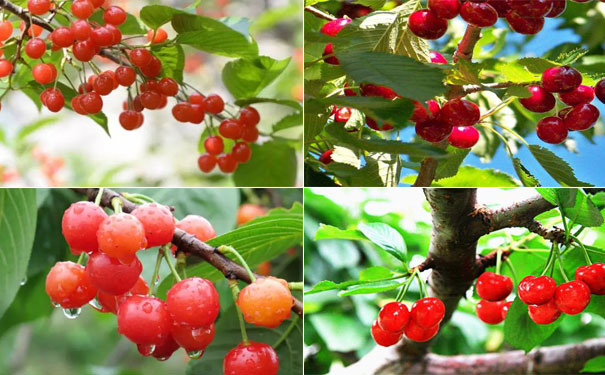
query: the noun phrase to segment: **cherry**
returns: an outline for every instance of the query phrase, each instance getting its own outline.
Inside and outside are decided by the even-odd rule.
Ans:
[[[497,22],[498,14],[496,10],[489,4],[485,2],[475,2],[467,1],[461,6],[460,10],[460,14],[462,18],[470,24],[479,27],[488,27],[493,25]]]
[[[32,71],[33,77],[38,83],[43,84],[48,84],[52,82],[56,79],[57,75],[57,70],[55,66],[51,64],[40,63],[35,65]]]
[[[149,64],[150,64],[153,56],[149,50],[141,48],[136,48],[130,52],[130,61],[136,66],[140,68]]]
[[[583,282],[579,280],[572,280],[572,281],[561,284],[556,288],[554,299],[557,308],[562,312],[571,315],[577,314],[583,311],[590,301],[590,296],[591,292],[589,287]]]
[[[168,96],[173,96],[177,95],[178,91],[178,84],[175,80],[171,78],[165,77],[160,80],[159,85],[159,89],[162,94]]]
[[[497,12],[499,18],[505,18],[508,13],[510,9],[508,2],[505,0],[487,0],[487,3],[493,7]]]
[[[532,85],[527,88],[531,92],[531,96],[527,98],[520,98],[519,101],[525,108],[533,112],[540,113],[551,111],[555,107],[556,101],[555,96],[548,91],[537,85]]]
[[[191,277],[178,282],[167,292],[166,301],[166,308],[174,322],[181,324],[186,324],[195,327],[210,326],[216,319],[220,310],[219,296],[212,282],[198,277]]]
[[[530,318],[534,323],[542,325],[550,324],[556,321],[561,314],[556,305],[554,299],[552,299],[547,302],[543,304],[539,305],[528,305],[528,313]]]
[[[218,95],[210,95],[205,98],[204,99],[203,103],[205,111],[212,114],[217,114],[221,113],[224,109],[224,102],[222,98]]]
[[[140,96],[143,107],[151,110],[159,108],[162,102],[162,96],[161,94],[154,91],[146,91],[148,92],[143,92]],[[190,119],[189,117],[188,120]]]
[[[119,114],[119,119],[120,125],[126,130],[134,130],[139,128],[143,123],[144,119],[143,114],[138,112],[134,110],[127,110]]]
[[[115,213],[104,220],[99,227],[97,234],[97,238],[99,245],[99,250],[111,257],[119,259],[122,263],[130,263],[136,259],[136,252],[147,247],[144,228],[140,221],[133,215],[125,213]]]
[[[92,29],[89,23],[85,20],[78,20],[71,24],[71,28],[74,38],[78,41],[83,41],[89,39],[92,33]]]
[[[97,240],[96,233],[101,223],[108,217],[104,210],[100,207],[91,202],[82,201],[74,203],[64,212],[62,220],[62,233],[72,252],[76,255],[85,252],[90,253],[98,250],[99,246]]]
[[[543,17],[551,11],[553,7],[553,0],[507,0],[508,4],[511,9],[523,17]]]
[[[100,95],[96,92],[91,92],[81,96],[80,100],[80,104],[85,111],[89,114],[95,114],[101,112],[103,105],[103,101]]]
[[[556,283],[553,278],[546,276],[541,276],[537,277],[530,275],[522,279],[518,286],[517,294],[524,303],[530,305],[540,305],[545,303],[552,299],[555,293]]]
[[[133,295],[124,300],[119,306],[117,317],[118,332],[123,335],[136,344],[147,345],[158,345],[163,343],[170,334],[172,323],[167,309],[167,305],[161,300],[155,297],[139,295]]]
[[[595,94],[599,100],[603,103],[605,103],[605,79],[601,79],[595,86]]]
[[[452,126],[471,126],[477,123],[480,118],[480,108],[474,103],[466,100],[458,99],[453,99],[444,104],[438,114],[438,118]]]
[[[83,41],[75,42],[72,48],[72,53],[76,59],[82,62],[86,62],[91,61],[96,54],[95,46],[93,41],[89,39]]]
[[[506,15],[506,19],[508,22],[512,30],[518,33],[528,35],[538,34],[537,33],[542,30],[545,21],[543,17],[538,17],[534,18],[524,17],[513,11],[509,11]]]
[[[558,111],[557,116],[564,120],[567,115],[573,108],[574,107],[565,107]]]
[[[322,57],[324,57],[324,61],[329,64],[334,65],[339,65],[340,63],[337,57],[335,56],[326,57],[326,56],[333,55],[334,51],[333,50],[333,45],[332,43],[328,43],[324,48],[324,50],[322,54]]]
[[[174,230],[176,227],[173,215],[168,207],[155,203],[148,203],[139,206],[130,213],[134,216],[141,222],[145,230],[145,235],[147,242],[147,247],[149,248],[166,244],[172,241]]]
[[[86,0],[77,0],[72,3],[71,7],[71,11],[74,16],[80,19],[87,19],[93,14],[94,10],[94,6],[90,1]]]
[[[83,115],[87,115],[88,113],[84,108],[82,105],[82,96],[74,96],[71,101],[71,105],[73,110],[77,113]]]
[[[74,35],[71,29],[67,27],[62,26],[55,29],[51,34],[51,39],[54,44],[58,47],[62,48],[66,48],[72,45],[75,40]]]
[[[331,149],[326,151],[321,154],[318,160],[322,163],[326,165],[327,165],[333,162],[332,158],[331,156],[334,150]]]
[[[398,97],[399,95],[393,90],[385,86],[376,85],[372,84],[360,84],[360,91],[362,96],[373,96],[382,97],[390,100]]]
[[[241,109],[240,115],[239,119],[244,126],[245,127],[253,127],[257,125],[260,121],[260,115],[256,109],[252,107],[246,107]]]
[[[376,344],[381,346],[386,347],[392,346],[396,344],[402,339],[403,333],[401,332],[395,332],[387,331],[381,328],[377,320],[375,320],[371,327],[371,334]]]
[[[416,123],[415,130],[417,135],[426,141],[434,143],[442,141],[448,137],[452,133],[453,127],[447,123],[437,118]]]
[[[162,70],[162,64],[160,60],[154,56],[153,55],[149,64],[142,67],[140,67],[140,69],[144,76],[149,77],[157,77],[155,76],[161,75],[160,74]]]
[[[199,168],[202,172],[207,173],[211,172],[216,166],[217,162],[216,156],[213,155],[208,153],[207,153],[200,155],[198,158],[198,166]]]
[[[482,299],[476,304],[476,313],[478,318],[482,321],[488,324],[498,324],[504,320],[502,313],[503,305],[503,301],[496,301],[494,302]]]
[[[438,39],[444,35],[447,30],[448,24],[447,20],[438,17],[431,11],[427,9],[422,9],[413,12],[410,16],[408,22],[408,26],[413,33],[420,38],[432,40]]]
[[[505,299],[511,292],[513,288],[513,284],[511,278],[507,276],[501,275],[491,272],[485,272],[478,277],[476,284],[476,290],[479,297],[488,301],[500,301]]]
[[[173,322],[172,329],[172,336],[178,345],[184,348],[187,352],[196,351],[204,351],[213,340],[215,335],[215,326],[214,324],[204,327],[194,327]]]
[[[212,225],[208,220],[201,216],[197,215],[188,215],[176,223],[176,228],[180,229],[186,232],[195,236],[199,240],[204,242],[216,237],[216,233]]]
[[[247,343],[240,343],[235,348],[228,352],[223,361],[223,375],[277,375],[279,368],[279,359],[277,354],[273,348],[267,344],[250,341]]]
[[[241,139],[246,142],[253,143],[257,141],[259,136],[259,132],[257,128],[253,127],[245,127],[243,131]]]
[[[436,116],[439,112],[440,108],[438,103],[434,100],[430,100],[426,102],[429,111],[428,113],[426,109],[419,101],[414,101],[414,110],[410,119],[414,122],[420,122],[425,121]]]
[[[13,32],[13,26],[11,22],[7,20],[3,20],[5,21],[0,22],[0,41],[4,41],[11,37],[11,36]]]
[[[575,106],[566,114],[564,121],[565,126],[570,130],[586,130],[592,127],[597,121],[600,115],[599,111],[596,107],[592,105],[587,103],[583,103]]]
[[[231,139],[237,139],[241,138],[243,130],[243,126],[238,119],[228,119],[221,122],[219,126],[219,132],[223,137]]]
[[[0,78],[6,77],[7,76],[11,74],[13,70],[13,66],[11,62],[9,60],[5,59],[0,59]]]
[[[136,80],[136,72],[133,68],[126,66],[120,66],[115,70],[116,80],[118,81],[119,85],[127,87],[131,86]]]
[[[154,44],[161,43],[167,40],[168,36],[166,31],[161,28],[156,29],[158,30],[149,30],[147,33],[147,40],[152,43]]]
[[[98,302],[101,307],[100,309],[95,307],[98,311],[105,313],[110,313],[117,314],[118,306],[131,295],[145,295],[149,292],[149,288],[147,284],[143,278],[140,275],[134,286],[126,293],[118,296],[106,293],[102,291],[98,291],[96,298]]]
[[[250,147],[249,147],[247,143],[243,142],[237,142],[233,147],[231,152],[233,156],[238,163],[245,163],[249,161],[251,157],[252,152]]]
[[[65,103],[65,99],[62,93],[59,89],[52,89],[46,94],[44,105],[52,112],[59,112],[64,107]]]
[[[377,121],[372,118],[368,116],[366,116],[366,122],[369,127],[374,130],[379,131],[385,131],[392,130],[393,126],[386,122],[378,125]]]
[[[51,300],[66,309],[75,308],[79,308],[93,299],[97,292],[96,288],[92,284],[83,266],[72,262],[67,261],[65,262],[59,262],[54,265],[49,272],[46,279],[45,289]]]
[[[194,111],[192,105],[189,103],[178,103],[173,107],[172,112],[173,116],[177,121],[182,122],[187,122],[193,117],[193,113]]]
[[[459,0],[428,0],[428,8],[433,12],[435,16],[445,19],[452,19],[456,17],[460,11],[460,4]]]
[[[122,24],[126,21],[127,15],[125,11],[121,8],[117,6],[111,6],[104,11],[103,16],[104,21],[108,24],[112,24],[113,25],[118,26]]]
[[[101,47],[106,47],[112,45],[114,38],[113,34],[109,28],[102,26],[92,30],[91,39],[96,46]]]
[[[209,136],[204,142],[204,146],[206,151],[210,154],[214,155],[218,155],[222,153],[224,149],[224,143],[221,137],[219,136]]]
[[[542,119],[538,122],[537,127],[537,134],[539,138],[543,141],[547,143],[554,144],[560,144],[567,138],[568,134],[568,130],[563,121],[560,117],[554,116],[550,116]]]
[[[411,319],[419,326],[425,329],[429,329],[440,323],[444,317],[445,313],[445,307],[442,301],[434,297],[427,297],[419,300],[414,303],[411,309],[410,314]]]
[[[164,361],[170,358],[174,352],[181,347],[177,344],[172,335],[170,335],[160,344],[152,346],[155,347],[153,351],[150,355],[160,361]],[[141,354],[141,348],[149,348],[149,345],[144,345],[138,344],[137,347]]]
[[[448,143],[454,147],[461,148],[472,148],[478,141],[480,136],[479,131],[475,128],[471,126],[466,126],[462,127],[453,127],[452,132],[448,138]]]
[[[238,226],[242,225],[258,217],[266,215],[266,208],[256,204],[245,203],[240,206],[237,213],[236,221]]]
[[[408,323],[410,319],[410,314],[406,305],[400,302],[390,302],[382,307],[378,316],[378,323],[383,330],[400,334]]]
[[[233,155],[231,154],[224,154],[220,156],[219,156],[217,160],[217,164],[218,164],[220,170],[224,173],[233,173],[237,168],[237,161]]]
[[[501,314],[502,318],[504,321],[506,317],[511,305],[512,305],[513,301],[504,302],[502,303],[502,307]]]
[[[429,54],[430,60],[431,58],[431,63],[442,64],[447,64],[448,62],[443,55],[438,52],[434,51],[430,51]],[[459,0],[455,0],[457,1]]]
[[[324,24],[320,30],[320,32],[326,35],[331,36],[336,36],[346,25],[352,21],[351,19],[345,18],[340,18],[333,20]]]
[[[579,87],[573,90],[559,93],[559,97],[566,105],[573,106],[584,103],[590,103],[594,99],[595,93],[593,88],[589,86],[584,85],[580,85]]]
[[[352,111],[350,107],[340,107],[339,109],[338,107],[334,115],[334,121],[337,122],[345,122],[345,123],[350,119],[351,113]]]
[[[114,87],[113,88],[114,83],[113,78],[108,74],[102,73],[94,80],[93,84],[93,88],[98,94],[103,96],[108,95],[113,91]]]
[[[584,282],[590,289],[592,294],[599,295],[605,295],[605,263],[595,263],[588,266],[582,266],[577,268],[575,272],[575,279]]]
[[[31,24],[27,33],[30,37],[35,37],[39,36],[42,32],[43,30],[41,26],[35,24]],[[25,29],[26,24],[22,20],[19,26],[20,31],[23,32]]]
[[[420,342],[425,342],[431,339],[436,335],[439,330],[439,324],[427,329],[420,326],[413,320],[409,320],[411,321],[405,326],[404,333],[407,338],[413,341]]]
[[[192,104],[196,104],[203,105],[205,96],[197,92],[193,92],[188,98],[188,102]]]
[[[28,0],[27,5],[29,12],[35,15],[42,15],[46,13],[50,10],[51,6],[51,4],[50,0]]]
[[[91,255],[86,266],[86,272],[88,273],[91,283],[99,290],[114,295],[120,295],[125,293],[131,289],[137,281],[142,271],[142,264],[137,258],[129,264],[122,264],[116,259],[110,257],[100,252],[96,252]]]
[[[276,328],[285,320],[289,318],[294,301],[291,293],[285,280],[274,278],[276,277],[258,278],[240,291],[237,303],[243,314],[245,319],[248,323],[269,328]]]
[[[36,38],[32,38],[26,43],[25,48],[25,52],[27,56],[33,59],[38,59],[44,55],[46,51],[46,43],[42,39]]]
[[[568,66],[557,66],[546,69],[543,73],[542,78],[542,87],[548,91],[553,92],[563,92],[577,89],[580,85],[582,81],[582,75],[575,69]]]

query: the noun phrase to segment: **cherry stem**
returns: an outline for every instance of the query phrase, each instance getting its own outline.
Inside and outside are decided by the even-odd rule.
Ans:
[[[154,199],[145,195],[141,194],[138,194],[122,193],[122,196],[127,199],[134,202],[139,204],[150,203],[156,203]]]
[[[182,252],[178,252],[177,255],[177,266],[181,271],[182,274],[184,278],[187,278],[186,266],[187,266],[187,259],[186,255]]]
[[[304,287],[304,283],[302,282],[289,282],[288,285],[289,289],[295,291],[302,291]]]
[[[238,297],[240,292],[237,280],[231,279],[228,280],[237,313],[241,332],[242,340],[243,345],[249,345],[249,342],[246,330],[245,323],[241,310],[237,304]]]
[[[545,275],[550,268],[551,266],[551,264],[554,258],[554,248],[555,244],[553,243],[548,257],[546,263],[545,267],[542,273],[541,272],[541,276]]]
[[[77,261],[78,266],[79,265],[82,265],[84,261],[86,253],[84,252],[82,252],[79,257]]]
[[[312,6],[308,6],[304,8],[305,10],[306,11],[314,15],[319,18],[326,19],[324,20],[332,21],[336,19],[337,18],[320,10]]]
[[[182,280],[180,276],[176,270],[171,260],[167,250],[170,248],[170,244],[167,244],[162,246],[159,250],[159,252],[164,255],[163,256],[174,278],[179,282]]]
[[[584,257],[587,264],[588,265],[592,265],[592,262],[590,258],[587,250],[583,243],[579,240],[580,239],[573,235],[570,237],[579,245],[583,252]]]
[[[123,203],[121,199],[122,198],[116,197],[112,199],[111,202],[113,209],[116,214],[122,213],[122,209]]]
[[[500,248],[497,252],[496,269],[496,274],[500,275],[501,274],[502,256],[502,251]]]
[[[97,195],[94,202],[95,205],[100,206],[101,201],[103,196],[104,188],[102,187],[100,188],[99,189]]]
[[[413,273],[410,277],[405,283],[403,287],[400,291],[396,298],[396,301],[400,302],[404,299],[405,295],[411,284],[414,279],[415,275],[419,272],[416,268]]]
[[[555,243],[554,246],[557,256],[557,262],[559,270],[563,277],[566,282],[570,281],[569,280],[567,276],[563,267],[562,261],[561,254],[559,250],[558,244]]]
[[[560,213],[565,232],[566,238],[566,243],[569,243],[570,229],[568,225],[565,216],[564,209],[560,204],[559,209]]]
[[[284,342],[294,329],[297,325],[299,320],[300,319],[298,315],[295,315],[294,317],[287,328],[278,340],[272,346],[275,350]]]
[[[514,284],[518,284],[518,280],[516,272],[514,266],[512,262],[509,258],[506,258],[505,263],[506,261],[506,264],[509,268],[511,272]]]
[[[421,278],[420,275],[421,274],[417,272],[416,275],[415,275],[418,282],[421,295],[422,298],[428,297],[428,294],[425,283],[424,282]]]
[[[162,260],[163,256],[163,255],[162,251],[158,251],[158,254],[156,260],[154,271],[152,277],[150,281],[150,286],[148,295],[151,296],[155,295],[158,275]]]
[[[254,274],[249,267],[247,263],[241,255],[233,247],[225,245],[220,245],[217,249],[220,253],[225,254],[229,253],[235,256],[239,262],[245,269],[250,277],[251,283],[255,282],[256,278]]]

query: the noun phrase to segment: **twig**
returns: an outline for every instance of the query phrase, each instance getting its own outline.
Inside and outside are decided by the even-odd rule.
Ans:
[[[316,16],[316,17],[324,19],[330,21],[336,20],[336,17],[335,17],[320,10],[312,6],[308,6],[304,8],[305,10],[306,11]]]

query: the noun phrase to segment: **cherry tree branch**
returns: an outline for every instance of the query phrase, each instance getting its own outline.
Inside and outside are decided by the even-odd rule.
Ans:
[[[236,278],[247,283],[251,282],[250,278],[245,268],[225,256],[215,248],[199,240],[194,236],[179,229],[175,229],[172,242],[182,251],[198,256],[223,273],[226,278]],[[121,198],[123,205],[123,211],[128,213],[133,211],[138,205],[128,200],[117,192],[109,189],[104,189],[100,204],[105,207],[112,207],[111,202],[113,198]],[[94,201],[98,192],[98,188],[72,188],[75,192],[86,196],[88,200]],[[295,303],[291,310],[301,317],[303,316],[303,306],[301,301],[295,298]],[[261,278],[264,276],[254,275]]]
[[[305,10],[306,11],[316,16],[316,17],[330,21],[332,21],[336,19],[337,18],[316,8],[312,6],[308,6],[304,8]]]

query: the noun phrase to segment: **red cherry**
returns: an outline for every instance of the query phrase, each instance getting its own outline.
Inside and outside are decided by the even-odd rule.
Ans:
[[[154,349],[151,356],[161,361],[164,361],[170,358],[174,352],[180,348],[180,347],[176,342],[172,336],[173,335],[169,335],[161,344],[153,345]],[[137,344],[137,348],[141,347],[145,347],[150,348],[146,345]]]
[[[66,309],[79,308],[93,299],[97,292],[96,288],[92,285],[88,276],[83,266],[72,262],[58,262],[52,267],[47,276],[46,280],[45,289],[51,300]]]
[[[410,314],[406,305],[400,302],[390,302],[381,308],[378,317],[378,323],[383,330],[400,334],[408,323],[410,319]]]
[[[418,122],[415,127],[416,134],[423,139],[429,142],[434,143],[442,141],[448,137],[452,133],[453,127],[447,123],[437,118],[433,119],[430,119],[426,121]]]
[[[104,96],[109,95],[113,91],[114,87],[114,82],[113,77],[106,73],[102,73],[94,80],[93,85],[93,89],[100,95]]]
[[[126,66],[119,66],[115,72],[117,82],[118,81],[119,85],[127,87],[131,86],[136,80],[136,72],[133,68]]]
[[[172,241],[173,234],[175,227],[174,217],[169,209],[165,206],[154,203],[148,203],[139,206],[130,213],[134,216],[142,223],[145,230],[145,235],[147,242],[147,247],[149,248],[166,244]]]
[[[198,166],[199,168],[202,172],[207,173],[211,172],[215,167],[217,163],[216,155],[215,157],[214,155],[207,153],[203,154],[198,157]]]
[[[496,10],[489,4],[485,2],[475,2],[467,1],[461,6],[460,10],[460,14],[463,19],[470,24],[479,27],[488,27],[494,25],[498,19],[498,14]]]
[[[505,320],[506,317],[511,305],[512,305],[513,301],[509,301],[507,302],[503,302],[502,305],[501,315],[503,320]]]
[[[459,0],[428,0],[428,8],[433,12],[435,16],[445,19],[452,19],[456,17],[459,13],[460,9],[460,4]]]
[[[328,43],[324,48],[324,50],[322,54],[322,57],[324,57],[324,61],[329,64],[334,65],[339,65],[340,63],[337,57],[335,56],[326,57],[326,56],[333,55],[334,52],[332,43]]]
[[[553,116],[549,116],[542,119],[538,122],[537,127],[537,134],[540,139],[545,142],[552,144],[559,144],[563,142],[567,138],[568,134],[568,130],[563,121],[560,117]]]
[[[482,299],[477,303],[476,308],[476,313],[478,318],[482,321],[488,324],[498,324],[504,320],[502,316],[503,301],[497,301],[493,302]]]
[[[0,23],[0,41],[4,41],[11,37],[11,36],[13,32],[13,26],[11,22],[12,21],[5,20],[1,22]]]
[[[547,302],[543,304],[539,305],[528,305],[528,313],[530,318],[534,323],[542,325],[550,324],[556,321],[561,314],[556,305],[554,299],[552,299]]]
[[[583,311],[590,302],[591,292],[589,287],[584,282],[577,280],[572,280],[572,281],[561,284],[556,288],[554,299],[556,306],[562,312],[571,315],[577,314]]]
[[[249,143],[253,143],[257,141],[259,136],[259,132],[257,128],[253,127],[244,127],[241,139]]]
[[[595,86],[595,94],[599,100],[603,103],[605,103],[605,79],[601,79]]]
[[[565,107],[558,111],[557,116],[564,120],[567,115],[573,108],[574,107]]]
[[[503,18],[507,15],[510,10],[509,3],[505,0],[487,0],[487,3],[493,7],[497,12],[499,18]]]
[[[119,117],[119,121],[122,127],[126,130],[134,130],[138,128],[142,125],[143,121],[143,115],[137,111],[131,110],[127,110],[122,112]]]
[[[453,127],[452,132],[449,136],[448,139],[449,144],[455,147],[460,148],[472,148],[478,141],[480,136],[479,131],[475,128],[471,126],[466,126],[462,127]]]
[[[368,126],[369,127],[374,130],[379,131],[385,131],[392,130],[393,126],[388,123],[384,123],[378,124],[378,122],[372,118],[368,116],[366,116],[366,122]]]
[[[183,325],[173,321],[172,330],[172,336],[175,341],[188,352],[195,351],[203,351],[210,345],[214,338],[215,334],[215,326],[214,324],[204,327],[194,327],[187,325]]]
[[[410,322],[405,326],[404,333],[407,338],[413,341],[420,342],[425,342],[431,339],[438,333],[439,329],[439,324],[436,325],[428,329],[426,329],[418,325],[414,320],[410,320]]]
[[[320,30],[320,32],[326,35],[331,36],[336,36],[346,25],[352,21],[351,19],[347,18],[340,18],[333,20],[324,24]]]
[[[77,113],[83,115],[87,115],[88,113],[84,108],[82,105],[82,100],[81,102],[82,96],[80,95],[78,96],[74,96],[71,101],[71,105],[73,110]]]
[[[91,282],[98,290],[114,295],[120,295],[125,293],[131,289],[136,283],[142,271],[142,264],[137,258],[129,264],[122,264],[116,259],[110,257],[100,252],[96,252],[91,255],[86,266],[86,271],[88,274]]]
[[[537,85],[533,85],[528,87],[531,94],[530,98],[520,98],[519,101],[525,108],[533,112],[540,113],[551,111],[555,106],[556,100],[553,94],[548,91]]]
[[[334,150],[327,150],[320,155],[319,160],[322,163],[326,165],[327,165],[333,162],[332,158],[331,156]]]
[[[568,66],[557,66],[546,69],[542,75],[542,87],[548,91],[553,92],[563,92],[577,89],[580,85],[582,81],[582,75],[575,69]]]
[[[549,13],[552,9],[553,5],[553,0],[508,0],[509,7],[518,14],[523,17],[542,17]]]
[[[387,331],[381,328],[377,320],[375,320],[372,325],[371,330],[371,334],[376,344],[381,346],[386,347],[392,346],[396,344],[401,340],[402,336],[402,332],[395,332]]]
[[[151,63],[152,57],[153,57],[149,50],[141,48],[137,48],[137,49],[132,50],[130,54],[130,61],[136,66],[140,68],[141,67],[146,66]]]
[[[0,78],[6,77],[7,76],[11,74],[13,70],[13,66],[11,62],[6,59],[0,59]]]
[[[279,368],[279,359],[274,349],[267,344],[251,341],[246,344],[242,343],[238,344],[235,348],[228,352],[223,361],[223,375],[277,375]]]
[[[553,6],[551,10],[545,15],[545,17],[552,18],[558,17],[560,15],[565,11],[566,7],[566,0],[553,0]]]
[[[517,294],[524,303],[530,305],[540,305],[545,303],[552,299],[554,296],[556,286],[556,282],[551,277],[545,276],[541,276],[537,277],[530,275],[522,279],[518,286]]]
[[[78,41],[83,41],[89,39],[92,33],[92,29],[89,23],[85,20],[78,20],[71,24],[71,30],[75,39]]]
[[[252,107],[244,107],[246,108],[242,108],[239,119],[245,127],[253,127],[257,125],[260,121],[260,115],[256,109]]]
[[[419,300],[414,303],[411,309],[410,314],[411,319],[419,326],[425,329],[429,329],[440,323],[444,317],[445,313],[445,307],[443,303],[440,299],[433,297],[427,297]]]
[[[101,223],[108,217],[104,210],[100,207],[91,202],[83,201],[74,203],[64,212],[62,220],[62,233],[72,252],[77,256],[83,252],[91,253],[98,250],[99,245],[96,237],[96,233]]]
[[[189,103],[178,103],[173,107],[172,112],[173,116],[177,121],[182,122],[187,122],[193,117],[193,113],[194,111],[192,105]]]
[[[224,109],[224,102],[222,98],[218,95],[210,95],[205,98],[204,98],[203,102],[204,108],[206,112],[214,114],[218,114],[222,112]]]
[[[154,56],[152,56],[150,63],[142,67],[140,67],[140,69],[144,76],[152,78],[158,76],[162,71],[162,64],[160,60]]]
[[[431,63],[442,64],[447,64],[448,62],[446,58],[438,52],[434,51],[430,51],[429,54],[430,60],[431,58]],[[455,1],[458,2],[458,0]]]
[[[506,20],[508,21],[510,28],[514,31],[521,34],[530,35],[536,34],[541,31],[543,27],[545,22],[543,17],[532,18],[524,17],[513,11],[509,11],[506,15]]]
[[[188,97],[188,102],[192,104],[194,104],[203,105],[205,97],[202,94],[195,92]]]
[[[203,217],[198,215],[188,215],[184,218],[176,223],[176,227],[186,232],[195,236],[199,240],[204,242],[216,237],[216,233],[214,229],[209,221]]]
[[[96,92],[92,92],[85,94],[80,97],[80,104],[83,109],[89,114],[95,114],[101,112],[103,105],[103,101],[100,95]]]
[[[410,119],[414,122],[420,122],[425,121],[436,116],[439,112],[440,108],[438,103],[434,100],[430,100],[426,102],[428,107],[429,111],[428,113],[426,109],[419,101],[414,101],[414,110]]]
[[[217,164],[218,164],[220,170],[224,173],[233,173],[237,168],[237,161],[233,155],[231,154],[224,154],[220,156],[219,156],[217,160]]]
[[[398,97],[399,95],[393,90],[385,86],[376,85],[372,84],[360,84],[360,91],[362,96],[371,96],[382,97],[390,100]]]
[[[36,38],[32,38],[26,43],[25,48],[25,52],[27,56],[33,59],[38,59],[44,55],[46,51],[46,43],[42,39]]]
[[[96,297],[98,302],[101,307],[100,309],[95,307],[98,311],[105,313],[110,313],[117,314],[118,306],[124,301],[131,295],[145,295],[149,292],[149,288],[147,284],[143,278],[140,276],[135,284],[127,293],[117,296],[100,291],[99,290]]]
[[[510,277],[496,274],[492,272],[485,272],[478,277],[476,284],[476,290],[479,297],[488,301],[500,301],[505,299],[511,292],[513,288],[513,284]]]
[[[51,1],[49,0],[28,0],[27,5],[28,11],[34,15],[42,15],[46,13],[50,10],[51,6]]]
[[[447,30],[448,24],[447,20],[438,17],[431,11],[427,9],[422,9],[414,12],[410,15],[408,22],[408,26],[413,33],[420,38],[432,40],[438,39],[444,35]]]
[[[477,123],[480,118],[480,109],[475,103],[465,100],[455,99],[449,101],[444,104],[438,114],[438,118],[452,126],[471,126]]]
[[[334,121],[337,122],[345,122],[345,123],[349,120],[352,111],[350,107],[341,107],[336,110],[336,111],[334,115]]]
[[[592,127],[597,121],[600,115],[598,108],[588,103],[584,103],[574,106],[566,115],[564,121],[565,126],[570,130],[586,130]]]
[[[51,34],[51,39],[54,44],[58,47],[62,48],[66,48],[70,46],[74,43],[75,39],[74,35],[71,29],[67,27],[62,26],[55,29]]]
[[[179,324],[185,324],[196,327],[208,326],[214,323],[218,315],[220,307],[218,294],[212,282],[198,277],[191,277],[174,284],[167,294],[166,301],[166,307],[172,319]]]
[[[252,152],[250,148],[247,143],[243,142],[237,142],[233,147],[231,152],[233,156],[238,163],[245,163],[249,161],[251,157]]]
[[[169,96],[173,96],[177,95],[178,91],[178,84],[175,80],[171,78],[165,77],[160,80],[159,85],[159,91],[164,95]]]
[[[106,23],[118,26],[122,24],[126,21],[127,15],[125,11],[121,8],[117,6],[111,6],[104,11],[103,18]]]
[[[151,296],[133,295],[120,304],[117,317],[118,332],[123,335],[136,344],[147,345],[159,345],[163,343],[170,334],[172,323],[165,303],[159,299]]]
[[[576,269],[575,274],[575,279],[584,282],[590,289],[592,294],[599,295],[605,295],[605,263],[595,263],[589,266],[581,266]]]
[[[147,34],[147,40],[152,43],[154,44],[161,43],[167,40],[168,36],[167,32],[164,29],[160,28],[156,30],[149,30]]]
[[[63,108],[65,103],[65,99],[62,93],[59,89],[53,89],[51,88],[48,92],[45,98],[45,102],[44,103],[48,109],[52,112],[58,112]]]
[[[32,71],[33,78],[40,84],[48,84],[53,82],[57,77],[57,70],[55,66],[51,64],[40,63],[35,65]]]
[[[94,12],[94,6],[90,1],[86,0],[77,0],[72,3],[71,7],[71,11],[73,15],[80,19],[86,19],[90,17]]]
[[[75,42],[72,48],[72,53],[76,59],[82,62],[87,62],[92,60],[96,53],[94,42],[90,39],[82,41]]]
[[[221,122],[219,126],[219,132],[223,137],[235,140],[241,138],[243,130],[242,123],[237,119],[228,119]]]
[[[584,103],[590,103],[594,99],[595,93],[593,88],[589,86],[584,85],[580,85],[579,87],[573,90],[562,92],[559,94],[559,98],[566,104],[570,106],[573,106]]]
[[[223,139],[219,136],[209,136],[204,142],[204,146],[206,151],[210,154],[217,155],[222,153],[224,149],[224,144]]]

